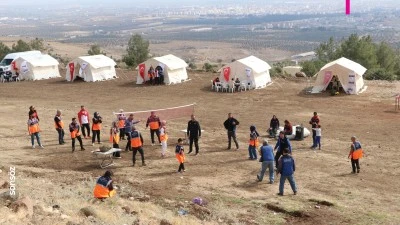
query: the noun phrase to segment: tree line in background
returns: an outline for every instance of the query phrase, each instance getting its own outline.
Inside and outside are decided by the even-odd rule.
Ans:
[[[359,36],[356,34],[352,34],[346,39],[341,40],[340,42],[336,42],[332,37],[327,42],[323,43],[315,50],[317,58],[314,60],[302,62],[302,71],[311,77],[318,72],[326,63],[333,61],[341,57],[345,57],[358,63],[367,68],[367,71],[363,78],[370,80],[400,80],[400,59],[399,50],[394,49],[384,42],[374,43],[370,36]]]

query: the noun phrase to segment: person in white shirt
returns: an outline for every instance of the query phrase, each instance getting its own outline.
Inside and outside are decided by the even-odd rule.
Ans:
[[[316,149],[317,145],[318,146],[320,151],[321,149],[321,125],[317,125],[317,127],[316,128],[312,128],[314,131],[315,129],[316,134],[314,148],[312,149]]]
[[[90,134],[90,123],[89,112],[86,110],[84,104],[83,106],[82,104],[81,109],[78,113],[78,119],[81,126],[82,132],[83,135],[85,139],[91,137]],[[86,127],[87,132],[87,136],[86,134],[85,129]]]

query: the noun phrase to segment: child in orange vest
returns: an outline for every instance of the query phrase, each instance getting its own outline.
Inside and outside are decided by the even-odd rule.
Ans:
[[[176,151],[175,149],[176,157],[177,159],[180,164],[177,172],[181,173],[182,171],[185,172],[184,162],[185,160],[184,150],[183,143],[183,139],[179,138],[178,140],[178,144],[176,146]]]
[[[110,130],[110,143],[114,144],[113,145],[113,148],[118,148],[119,150],[120,133],[119,128],[120,130],[118,122],[116,122],[114,121]],[[119,151],[113,153],[113,157],[117,158],[121,158],[120,153]]]
[[[85,147],[84,149],[83,145],[80,132],[79,132],[80,127],[77,122],[76,119],[77,118],[72,118],[72,121],[70,125],[69,126],[69,130],[71,134],[72,144],[72,152],[76,151],[75,150],[75,139],[78,139],[79,143],[80,143],[81,151],[85,150]]]
[[[164,119],[161,123],[160,133],[161,147],[161,157],[165,157],[165,155],[167,148],[167,143],[168,137],[166,131],[166,122]]]
[[[250,137],[248,150],[249,152],[249,159],[252,160],[257,160],[257,152],[256,150],[259,145],[258,138],[260,136],[256,129],[257,128],[253,125],[251,126],[250,127]]]
[[[352,173],[356,173],[356,168],[358,174],[360,171],[359,159],[362,158],[363,154],[363,150],[361,145],[359,141],[356,141],[356,137],[354,136],[350,138],[352,142],[348,158],[351,158],[352,169]]]

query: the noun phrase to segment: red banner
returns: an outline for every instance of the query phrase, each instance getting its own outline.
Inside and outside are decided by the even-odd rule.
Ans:
[[[72,61],[70,64],[69,62],[69,66],[68,64],[70,71],[70,81],[73,81],[74,69],[74,64]]]
[[[16,62],[14,61],[12,61],[11,66],[13,70],[17,71]]]
[[[144,80],[145,74],[145,64],[139,64],[139,73],[143,80]]]
[[[223,74],[226,81],[227,83],[229,81],[230,73],[230,67],[225,67],[223,70]]]
[[[332,77],[332,72],[330,71],[325,71],[324,81],[324,85],[326,85],[331,81]]]

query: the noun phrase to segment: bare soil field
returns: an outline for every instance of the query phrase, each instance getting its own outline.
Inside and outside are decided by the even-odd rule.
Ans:
[[[379,82],[366,82],[368,89],[362,94],[355,96],[341,95],[332,97],[327,94],[305,95],[306,80],[296,79],[273,79],[274,83],[264,89],[235,93],[215,93],[210,90],[210,81],[216,74],[189,72],[190,81],[178,85],[164,86],[140,86],[135,84],[134,71],[119,71],[120,79],[94,83],[75,82],[69,83],[61,79],[0,84],[0,137],[1,145],[0,170],[0,181],[9,181],[9,167],[16,167],[16,189],[20,197],[27,196],[33,201],[33,215],[27,217],[22,213],[13,213],[2,201],[0,224],[70,224],[277,224],[400,224],[400,173],[398,132],[400,112],[394,111],[393,93],[400,92],[399,83]],[[118,190],[117,196],[104,202],[93,201],[92,193],[97,177],[103,174],[105,170],[98,167],[98,160],[90,153],[99,146],[91,147],[91,141],[84,139],[86,150],[72,153],[68,130],[65,138],[67,145],[59,145],[53,121],[56,109],[62,109],[65,124],[76,115],[83,103],[92,115],[95,111],[100,112],[104,120],[101,138],[107,143],[109,128],[114,117],[112,113],[122,108],[126,111],[148,110],[189,104],[196,102],[195,113],[204,131],[200,143],[200,156],[187,155],[186,173],[176,174],[178,164],[174,155],[174,148],[177,138],[185,136],[180,130],[185,129],[189,118],[181,118],[168,121],[169,137],[167,158],[160,158],[160,146],[150,146],[149,133],[143,121],[137,126],[144,136],[144,148],[147,167],[132,166],[132,152],[122,152],[122,159],[116,159],[116,165],[111,167]],[[262,136],[266,136],[266,131],[273,113],[283,122],[286,118],[294,124],[303,124],[307,126],[314,110],[320,114],[322,129],[322,150],[314,151],[309,148],[312,143],[310,136],[303,141],[293,141],[293,156],[296,161],[295,177],[298,187],[298,194],[294,196],[287,182],[284,196],[277,196],[279,181],[269,185],[266,178],[263,182],[256,182],[256,175],[260,168],[260,162],[248,160],[247,142],[250,125],[255,124]],[[36,106],[40,118],[41,136],[45,149],[32,149],[26,127],[29,105]],[[361,159],[361,174],[351,174],[350,161],[347,157],[351,138],[354,134],[363,145],[365,157]],[[227,136],[222,124],[226,118],[229,111],[241,122],[238,128],[239,150],[227,150]],[[209,203],[205,208],[189,204],[194,197],[204,198]],[[96,215],[87,217],[79,213],[82,207],[91,207]],[[178,216],[178,209],[185,209],[188,215]],[[0,192],[9,192],[6,185]],[[275,140],[270,139],[270,144],[275,145]]]

